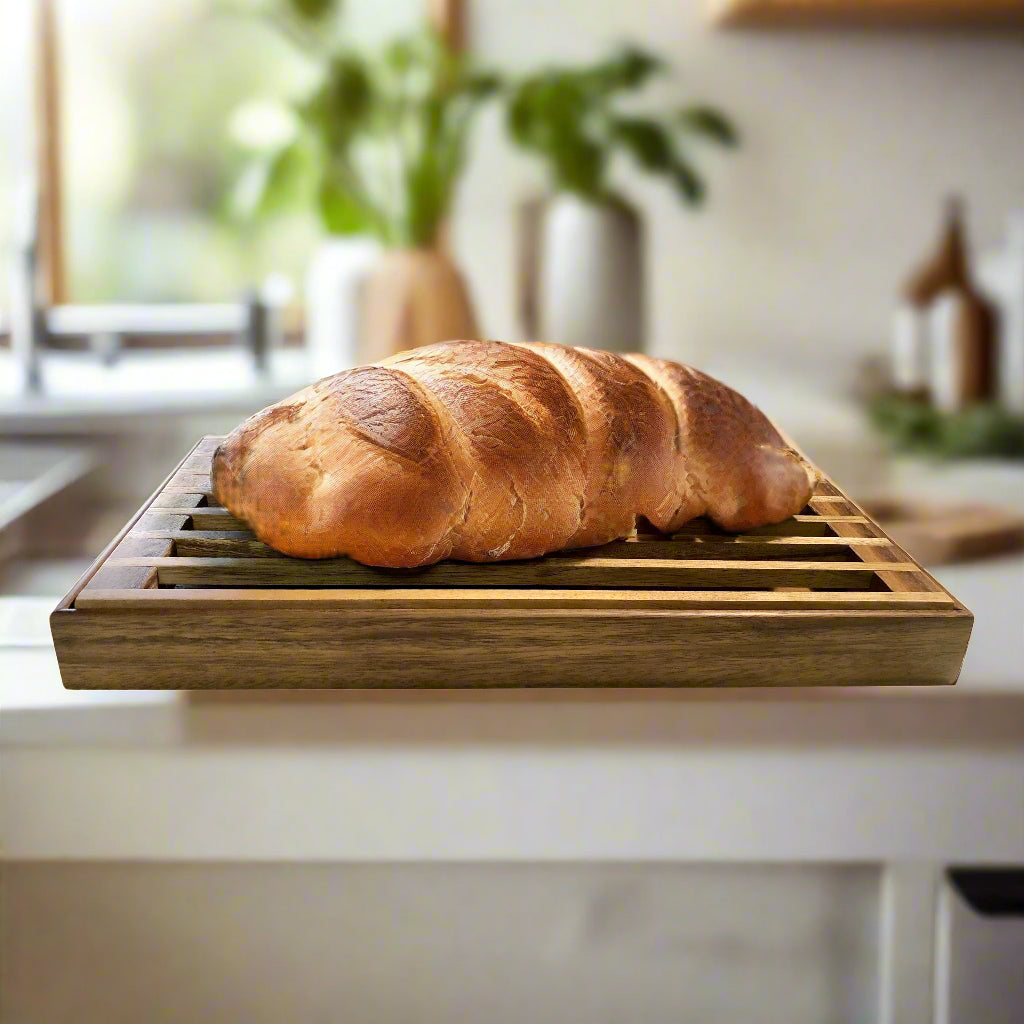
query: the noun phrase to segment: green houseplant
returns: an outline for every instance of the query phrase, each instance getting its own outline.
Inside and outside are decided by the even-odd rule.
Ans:
[[[373,52],[349,43],[338,29],[340,6],[335,0],[273,0],[256,10],[315,65],[316,86],[290,106],[291,133],[275,148],[255,154],[241,180],[244,212],[260,216],[290,203],[314,204],[330,238],[372,238],[374,246],[365,245],[334,247],[325,262],[345,268],[364,262],[368,251],[380,252],[366,282],[334,296],[346,308],[357,290],[361,298],[358,357],[375,360],[400,349],[451,337],[476,337],[477,328],[464,278],[437,242],[466,159],[469,135],[476,110],[500,88],[497,75],[475,70],[427,26],[396,38]],[[332,298],[331,269],[312,267],[308,306],[314,318],[319,307],[339,306]],[[327,336],[338,335],[337,308],[322,325]]]
[[[691,105],[656,113],[638,113],[636,99],[651,80],[668,72],[665,62],[641,49],[627,45],[594,64],[578,67],[550,67],[517,79],[508,89],[507,126],[513,142],[545,163],[553,198],[528,204],[523,213],[529,250],[524,263],[521,309],[528,333],[564,343],[615,349],[642,348],[643,334],[642,232],[640,218],[614,182],[619,164],[628,161],[645,173],[664,178],[684,204],[695,207],[705,199],[705,182],[692,157],[697,141],[727,147],[738,145],[738,135],[730,120],[714,106]]]

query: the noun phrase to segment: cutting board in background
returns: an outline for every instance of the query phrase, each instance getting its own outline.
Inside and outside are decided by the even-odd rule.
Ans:
[[[864,501],[865,507],[891,537],[921,563],[929,565],[940,565],[974,560],[1024,549],[1024,515],[1013,510],[978,504],[943,505],[892,499]]]

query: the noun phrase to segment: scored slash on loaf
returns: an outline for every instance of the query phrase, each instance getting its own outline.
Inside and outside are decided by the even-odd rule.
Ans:
[[[818,478],[815,470],[787,444],[766,416],[735,391],[691,367],[654,358],[553,345],[465,341],[436,344],[331,376],[252,416],[220,444],[213,458],[212,483],[215,498],[265,543],[284,554],[306,558],[349,557],[370,565],[410,569],[448,559],[482,562],[532,558],[563,549],[595,546],[633,534],[639,516],[667,534],[703,514],[725,530],[740,531],[783,521],[806,506]]]

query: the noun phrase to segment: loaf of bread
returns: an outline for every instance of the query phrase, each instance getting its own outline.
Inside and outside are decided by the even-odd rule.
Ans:
[[[659,359],[541,343],[468,342],[439,343],[331,376],[252,416],[223,441],[213,457],[214,498],[279,553],[306,558],[345,556],[376,566],[417,567],[448,558],[476,562],[534,558],[556,550],[596,546],[634,533],[639,516],[667,534],[703,514],[728,532],[786,520],[807,503],[817,478],[813,468],[792,449],[763,414],[736,392],[693,368]]]

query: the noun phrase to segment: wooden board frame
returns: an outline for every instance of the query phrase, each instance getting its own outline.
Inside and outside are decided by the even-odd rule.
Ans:
[[[823,479],[806,510],[785,523],[733,537],[699,519],[671,538],[644,534],[588,551],[559,553],[531,561],[477,565],[449,562],[416,571],[379,570],[344,559],[308,561],[284,557],[264,546],[224,509],[211,505],[209,468],[218,437],[203,438],[112,542],[50,616],[63,683],[67,688],[120,689],[415,688],[930,685],[956,682],[974,618],[831,481]]]

